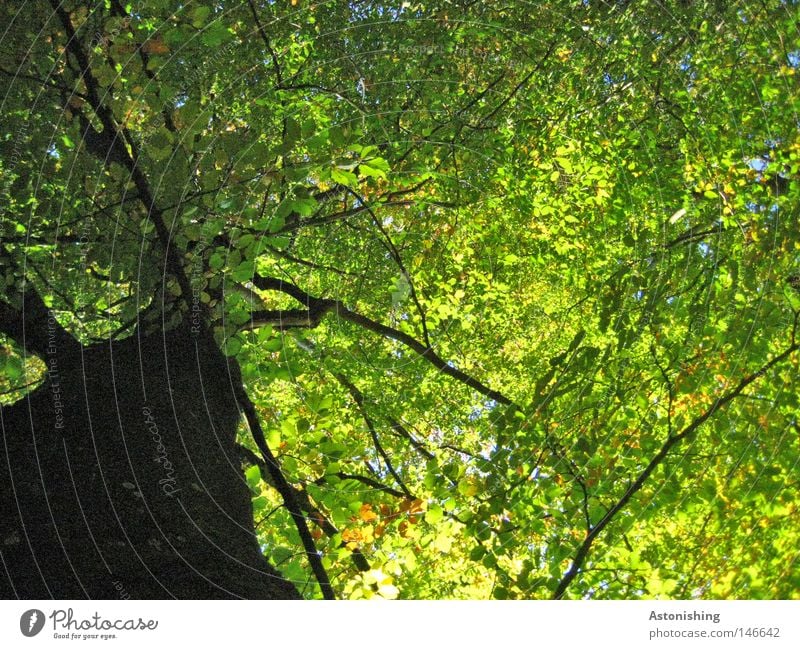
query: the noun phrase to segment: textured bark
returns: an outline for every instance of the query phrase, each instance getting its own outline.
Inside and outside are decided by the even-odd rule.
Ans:
[[[32,394],[2,411],[2,445],[0,449],[0,598],[115,598],[123,594],[132,598],[298,598],[298,591],[263,558],[254,534],[250,498],[234,444],[240,416],[231,386],[239,377],[215,346],[185,326],[173,331],[86,347],[52,344],[42,356],[49,370],[46,382]]]

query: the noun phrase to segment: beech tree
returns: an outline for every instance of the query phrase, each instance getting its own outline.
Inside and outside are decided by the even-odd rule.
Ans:
[[[2,450],[0,465],[0,593],[7,598],[640,598],[789,598],[800,590],[798,367],[800,300],[798,13],[796,0],[726,3],[713,1],[371,2],[105,0],[88,3],[54,0],[2,6],[2,215],[0,219]]]

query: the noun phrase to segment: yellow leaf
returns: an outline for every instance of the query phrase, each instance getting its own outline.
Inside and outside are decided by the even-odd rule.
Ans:
[[[452,538],[443,534],[436,537],[434,542],[434,546],[436,550],[446,554],[450,552],[452,545]]]
[[[391,584],[383,584],[378,588],[377,593],[379,595],[384,599],[396,599],[399,594],[399,589],[395,586]]]

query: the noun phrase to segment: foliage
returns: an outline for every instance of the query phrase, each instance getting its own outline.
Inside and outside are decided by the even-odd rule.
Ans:
[[[353,598],[637,598],[641,597],[788,598],[800,593],[797,463],[800,450],[797,348],[800,174],[798,10],[794,0],[749,3],[624,1],[466,2],[175,3],[109,1],[66,8],[90,68],[82,73],[63,23],[48,3],[0,8],[6,25],[0,70],[10,86],[2,105],[2,282],[9,293],[25,279],[38,287],[61,323],[84,342],[128,335],[206,313],[224,353],[236,358],[271,448],[302,503],[337,596]],[[245,426],[240,431],[259,542],[283,574],[319,595],[294,526]],[[42,377],[42,370],[8,338],[4,347],[2,390],[7,403]],[[169,254],[174,255],[192,287],[185,300]],[[153,213],[164,217],[171,253],[166,253]]]

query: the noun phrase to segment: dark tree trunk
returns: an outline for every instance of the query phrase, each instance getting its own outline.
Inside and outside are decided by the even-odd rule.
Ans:
[[[47,381],[27,398],[1,410],[2,444],[0,451],[0,598],[271,598],[299,598],[298,591],[264,560],[254,535],[249,493],[233,443],[240,416],[231,386],[241,378],[209,340],[193,335],[188,326],[166,333],[83,347],[40,329],[45,321],[38,317],[38,331],[28,334],[49,369]]]

